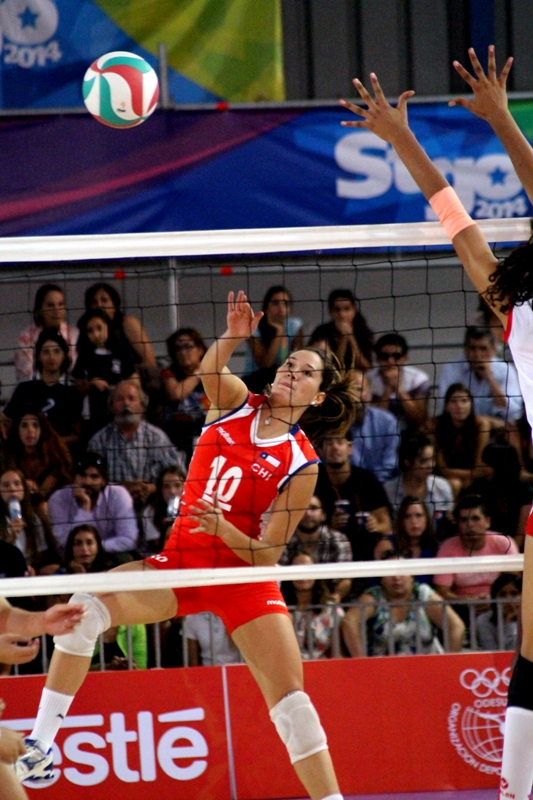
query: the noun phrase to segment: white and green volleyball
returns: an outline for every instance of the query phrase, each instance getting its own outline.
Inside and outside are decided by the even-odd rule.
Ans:
[[[101,123],[116,128],[126,128],[138,125],[155,111],[159,95],[159,86],[156,71],[141,57],[130,52],[116,51],[104,55],[95,60],[85,74],[82,88],[85,105],[91,114]]]

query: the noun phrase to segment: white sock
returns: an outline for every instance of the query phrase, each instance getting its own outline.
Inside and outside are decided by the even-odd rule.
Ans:
[[[57,733],[64,719],[67,714],[74,697],[69,695],[56,692],[45,687],[42,693],[35,723],[32,733],[29,738],[37,740],[45,753],[51,747]]]
[[[343,796],[340,794],[332,794],[322,799],[325,800],[343,800]]]
[[[505,729],[500,791],[500,800],[528,800],[533,782],[533,711],[519,707],[512,706],[507,708],[505,722]]]

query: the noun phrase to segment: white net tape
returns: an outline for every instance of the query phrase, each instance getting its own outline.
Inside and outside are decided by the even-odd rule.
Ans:
[[[284,252],[307,250],[416,246],[434,246],[449,245],[450,241],[439,222],[401,223],[384,225],[330,226],[260,229],[220,230],[185,232],[91,235],[53,236],[0,238],[0,262],[20,262],[71,261],[104,258],[152,257]],[[496,220],[481,220],[477,223],[489,243],[526,241],[531,234],[528,217]]]
[[[0,595],[11,597],[54,594],[66,594],[76,592],[112,592],[229,584],[256,583],[270,580],[281,581],[286,580],[359,578],[404,575],[417,575],[459,573],[480,573],[523,570],[523,555],[509,555],[504,558],[496,556],[426,559],[409,559],[363,562],[348,562],[314,565],[303,565],[207,569],[173,570],[149,570],[137,572],[120,572],[4,579],[0,583]]]

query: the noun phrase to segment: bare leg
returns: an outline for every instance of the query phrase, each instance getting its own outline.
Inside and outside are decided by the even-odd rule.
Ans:
[[[300,653],[291,620],[283,614],[270,614],[258,618],[240,627],[233,633],[232,638],[244,657],[263,695],[269,711],[290,692],[303,689],[303,670]],[[329,751],[324,750],[293,764],[297,775],[313,800],[320,800],[339,791]]]
[[[177,600],[171,589],[145,591],[108,593],[98,595],[99,599],[105,604],[111,614],[112,626],[155,623],[174,617],[177,612]],[[92,659],[60,652],[56,649],[53,654],[46,683],[47,688],[66,695],[75,695],[82,684]],[[111,572],[152,570],[156,568],[143,562],[131,562],[118,567]]]

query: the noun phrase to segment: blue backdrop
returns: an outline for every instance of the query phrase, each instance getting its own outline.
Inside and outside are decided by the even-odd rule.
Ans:
[[[283,111],[157,112],[137,129],[115,130],[102,126],[87,115],[33,118],[0,119],[0,235],[56,234],[185,230],[420,221],[433,218],[426,202],[389,146],[366,131],[343,128],[339,123],[347,114],[341,109]],[[522,216],[533,212],[505,153],[488,126],[462,110],[422,103],[410,106],[410,124],[431,158],[454,185],[469,212],[476,218]]]

